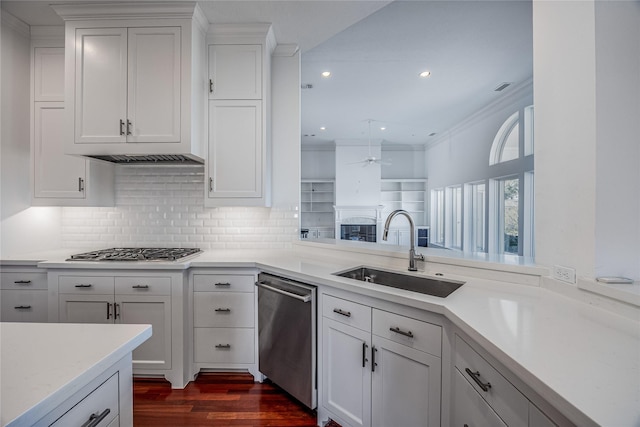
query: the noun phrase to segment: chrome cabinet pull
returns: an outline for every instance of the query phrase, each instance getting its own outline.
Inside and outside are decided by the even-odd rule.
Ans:
[[[111,304],[107,302],[106,305],[107,303],[107,319],[110,319],[111,317],[111,312],[110,307],[111,309]]]
[[[90,288],[94,285],[90,284],[78,284],[74,286],[77,288]]]
[[[91,414],[90,418],[80,427],[94,427],[98,426],[103,419],[107,417],[107,416],[110,412],[110,408],[106,408],[102,413],[98,414],[99,413]]]
[[[215,283],[214,286],[223,286],[228,287],[226,286],[231,286],[231,283],[227,282],[217,282],[219,283]]]
[[[211,176],[209,179],[209,192],[213,192],[213,180]]]
[[[14,281],[14,284],[24,285],[32,283],[31,282],[31,280],[16,280],[18,281]]]
[[[377,350],[374,345],[372,348],[372,364],[371,371],[374,372],[375,372],[375,368],[377,365],[377,363],[375,361],[375,357]]]
[[[212,79],[209,79],[209,92],[212,93],[213,93],[214,90],[213,81]]]
[[[367,342],[363,342],[362,357],[362,367],[364,368],[368,360],[366,358],[366,351],[368,347],[369,346],[365,343]]]
[[[14,309],[19,310],[27,309],[31,309],[33,307],[30,305],[22,305],[18,306],[15,306]]]
[[[340,310],[342,309],[335,308],[334,307],[333,312],[346,317],[351,317],[351,312]]]
[[[120,313],[119,310],[120,304],[116,303],[114,305],[114,319],[118,319],[120,317]]]
[[[131,125],[132,125],[130,120],[127,119],[126,134],[128,135],[132,135],[131,129]]]
[[[414,336],[411,331],[403,331],[398,327],[391,327],[390,330],[391,331],[398,334],[411,338],[414,338]]]
[[[79,177],[78,180],[78,191],[80,192],[84,191],[84,179],[81,177]]]
[[[215,312],[231,312],[231,309],[229,308],[217,308],[216,307]]]
[[[469,369],[470,368],[465,368],[465,371],[474,381],[482,390],[486,392],[491,388],[491,384],[489,382],[485,383],[483,383],[480,379],[480,375],[479,371],[474,372]]]
[[[215,348],[220,349],[230,349],[231,347],[231,345],[229,344],[219,344],[215,345]]]
[[[120,134],[121,136],[125,135],[125,131],[124,128],[125,124],[123,120],[121,118],[119,122],[120,126]]]
[[[149,285],[133,285],[132,288],[135,289],[149,289]]]

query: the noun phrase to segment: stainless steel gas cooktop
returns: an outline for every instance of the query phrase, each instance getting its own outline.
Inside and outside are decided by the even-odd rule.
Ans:
[[[66,261],[178,261],[201,252],[200,248],[111,248],[72,255]]]

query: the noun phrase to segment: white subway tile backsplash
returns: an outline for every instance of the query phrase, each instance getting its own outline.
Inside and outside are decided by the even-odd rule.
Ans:
[[[162,246],[197,247],[204,249],[279,249],[290,247],[291,241],[298,239],[298,225],[297,212],[293,209],[238,207],[204,208],[204,168],[200,166],[116,166],[116,206],[112,208],[87,208],[67,207],[62,209],[62,238],[64,247],[91,248],[110,246]]]

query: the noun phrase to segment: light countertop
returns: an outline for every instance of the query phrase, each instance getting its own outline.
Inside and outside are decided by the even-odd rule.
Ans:
[[[151,336],[151,326],[145,325],[55,324],[51,323],[0,323],[0,426],[30,426],[61,404],[70,396],[95,377],[137,347]]]
[[[239,250],[209,251],[181,263],[171,263],[174,269],[195,268],[254,268],[321,286],[336,288],[441,314],[470,336],[535,391],[578,425],[627,426],[640,426],[640,310],[633,311],[634,315],[624,317],[539,286],[547,270],[533,265],[510,265],[503,269],[493,263],[483,264],[481,260],[462,260],[460,269],[452,262],[439,263],[437,257],[427,257],[426,270],[417,273],[430,275],[443,271],[446,278],[466,281],[465,285],[444,299],[339,277],[331,273],[360,265],[369,265],[401,271],[406,269],[406,259],[395,258],[387,252],[363,254],[348,251],[306,250],[304,245],[294,245],[294,250]],[[38,264],[47,268],[90,268],[83,263],[52,260]],[[135,268],[155,269],[156,263],[144,263],[139,267],[133,267],[131,263],[100,263],[96,268],[130,269]]]

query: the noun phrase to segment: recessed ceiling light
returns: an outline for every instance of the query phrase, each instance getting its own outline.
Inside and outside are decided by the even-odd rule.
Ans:
[[[321,132],[322,131],[325,131],[326,129],[326,127],[322,126],[324,127],[320,127]]]
[[[431,73],[430,71],[424,71],[420,73],[419,72],[419,77],[424,78],[430,77]]]
[[[380,127],[381,132],[382,131],[386,130],[386,127]]]
[[[331,72],[329,71],[325,71],[321,73],[322,77],[323,77],[327,78],[331,76]]]

